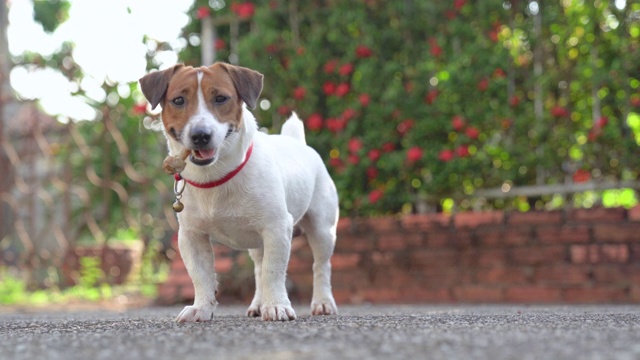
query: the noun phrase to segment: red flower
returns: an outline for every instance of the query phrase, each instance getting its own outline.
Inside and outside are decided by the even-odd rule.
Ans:
[[[350,89],[350,85],[347,83],[341,83],[339,84],[338,84],[335,90],[335,95],[339,97],[343,97],[344,96],[348,93]]]
[[[388,142],[382,145],[382,150],[385,152],[390,152],[394,150],[395,150],[395,144],[391,142]]]
[[[517,95],[513,95],[510,99],[510,104],[512,107],[516,107],[518,106],[520,102],[520,98]]]
[[[359,101],[361,105],[361,106],[365,107],[369,105],[370,101],[370,98],[368,94],[361,94],[359,97]]]
[[[469,152],[468,147],[467,145],[462,145],[455,149],[455,151],[456,155],[461,158],[469,156]]]
[[[351,163],[353,165],[357,165],[359,163],[360,159],[357,155],[353,154],[350,154],[348,157],[349,163]]]
[[[448,149],[443,149],[445,150],[440,151],[438,156],[439,160],[443,161],[444,162],[448,162],[452,160],[454,156],[454,152],[452,150]]]
[[[486,91],[489,85],[489,83],[488,79],[484,78],[478,82],[478,83],[477,87],[479,91]]]
[[[273,44],[268,44],[270,45],[265,46],[265,51],[272,54],[277,52],[278,50],[278,49],[277,45]]]
[[[337,133],[344,129],[346,124],[344,120],[342,119],[330,118],[326,120],[326,126],[328,130],[334,133]]]
[[[579,169],[573,175],[573,179],[574,183],[583,183],[589,181],[591,177],[591,173],[587,170]]]
[[[451,123],[452,126],[455,131],[461,131],[466,125],[464,119],[460,116],[457,115],[453,117]]]
[[[137,115],[145,114],[146,112],[146,103],[139,103],[134,105],[132,111],[133,109],[134,114],[139,114]]]
[[[373,54],[372,50],[368,47],[363,45],[358,45],[355,51],[357,59],[358,58],[367,58],[372,56]]]
[[[216,38],[215,41],[214,46],[216,50],[221,50],[226,48],[226,44],[225,40],[220,38]]]
[[[279,114],[284,116],[288,114],[289,114],[290,110],[287,105],[283,105],[279,107],[277,111],[278,111]]]
[[[300,56],[304,55],[305,51],[306,51],[304,47],[301,46],[296,49],[296,54]]]
[[[338,60],[333,59],[324,64],[323,68],[325,73],[330,74],[334,72],[336,67],[338,63]]]
[[[423,155],[423,151],[420,147],[416,146],[414,146],[407,151],[407,160],[411,163],[415,162],[421,159]]]
[[[380,200],[383,196],[384,194],[383,190],[379,189],[375,189],[369,193],[368,198],[370,203],[373,204]]]
[[[630,101],[631,106],[636,107],[640,107],[640,95],[636,94],[635,94],[631,96]]]
[[[479,131],[478,129],[473,127],[470,127],[466,129],[465,134],[471,139],[477,139],[479,135]]]
[[[358,138],[351,138],[348,143],[348,148],[350,152],[355,153],[356,153],[362,149],[363,145],[362,140]]]
[[[242,3],[234,3],[231,5],[231,9],[239,18],[243,19],[247,19],[253,16],[255,12],[255,7],[253,3],[249,2],[246,2]]]
[[[605,127],[608,123],[609,121],[608,117],[604,116],[601,116],[597,121],[595,125],[600,128],[601,128]]]
[[[454,8],[457,10],[459,10],[466,4],[466,0],[454,0]]]
[[[559,106],[554,106],[551,110],[551,115],[557,118],[569,116],[569,112],[566,108]]]
[[[503,69],[499,68],[496,68],[493,73],[493,77],[496,78],[502,78],[506,77],[506,74]]]
[[[329,165],[334,168],[335,168],[338,173],[341,173],[344,169],[344,165],[343,161],[339,158],[331,158],[329,161]]]
[[[324,94],[328,96],[333,95],[336,90],[336,85],[333,83],[328,81],[323,84],[323,90]]]
[[[381,151],[378,149],[371,149],[368,153],[367,155],[369,159],[373,162],[377,161],[381,156]]]
[[[513,121],[512,120],[507,118],[508,119],[503,119],[501,123],[502,128],[506,130],[506,129],[510,128],[513,123]]]
[[[196,12],[196,18],[201,20],[202,19],[210,16],[210,8],[206,6],[202,6],[198,8]]]
[[[303,87],[298,87],[294,89],[293,96],[296,100],[303,100],[306,94],[306,89]]]
[[[430,44],[430,51],[431,55],[437,58],[441,56],[442,52],[442,48],[438,45],[437,41],[434,37],[429,40]]]
[[[596,140],[600,135],[601,133],[601,129],[599,128],[593,128],[589,131],[588,136],[588,140],[592,142]]]
[[[338,73],[343,76],[346,76],[352,73],[354,68],[354,65],[351,63],[346,63],[339,68]]]
[[[425,97],[424,102],[430,105],[437,99],[437,98],[439,94],[438,90],[433,89],[429,91]]]
[[[406,134],[415,124],[415,121],[412,119],[404,119],[399,125],[398,123],[397,129],[400,135],[402,136]]]
[[[489,30],[488,36],[491,41],[495,43],[498,42],[499,38],[499,36],[498,38],[499,32],[496,30],[491,30],[490,32]]]
[[[321,115],[317,113],[314,113],[307,118],[306,123],[307,126],[310,130],[315,131],[322,129],[323,124],[323,120]]]
[[[373,167],[369,167],[366,171],[367,178],[370,180],[376,179],[377,178],[379,173],[377,168]]]
[[[447,19],[451,20],[455,19],[456,15],[456,12],[452,10],[446,10],[445,15],[447,18]]]
[[[355,115],[356,114],[355,110],[354,110],[350,108],[346,108],[341,115],[341,117],[344,121],[348,121],[352,119]]]

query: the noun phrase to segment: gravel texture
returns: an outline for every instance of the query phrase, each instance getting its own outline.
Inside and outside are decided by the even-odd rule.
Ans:
[[[181,309],[176,307],[138,309],[121,312],[107,311],[0,313],[0,359],[165,359],[180,360],[212,358],[219,359],[538,359],[640,359],[640,306],[444,306],[342,306],[340,315],[331,317],[310,317],[307,307],[297,306],[298,320],[290,322],[267,322],[243,316],[245,308],[236,306],[219,306],[213,321],[208,323],[176,324],[173,319]]]

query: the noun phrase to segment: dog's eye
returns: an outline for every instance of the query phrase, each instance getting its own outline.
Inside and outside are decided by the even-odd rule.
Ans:
[[[181,106],[184,105],[185,101],[183,97],[181,96],[174,98],[172,101],[173,104],[177,106]]]
[[[214,98],[214,100],[216,105],[220,105],[225,103],[229,98],[225,96],[221,95],[219,95]]]

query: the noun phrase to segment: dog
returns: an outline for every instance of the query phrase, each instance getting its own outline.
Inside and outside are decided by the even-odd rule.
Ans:
[[[331,289],[331,259],[336,241],[336,230],[339,213],[337,190],[319,154],[306,144],[303,122],[294,114],[285,122],[279,135],[269,135],[258,130],[257,121],[248,108],[255,109],[263,84],[263,74],[247,68],[218,62],[208,67],[193,67],[179,64],[165,70],[152,72],[139,80],[141,90],[153,109],[162,105],[161,115],[170,155],[190,150],[186,166],[180,175],[186,182],[183,196],[184,210],[177,215],[179,223],[178,242],[180,252],[195,289],[194,304],[184,308],[176,318],[177,322],[199,322],[212,320],[215,307],[217,285],[211,241],[237,249],[247,249],[255,266],[255,294],[246,314],[267,321],[284,321],[297,319],[285,286],[286,274],[294,228],[303,231],[313,252],[313,291],[311,305],[311,315],[337,315],[337,308]]]

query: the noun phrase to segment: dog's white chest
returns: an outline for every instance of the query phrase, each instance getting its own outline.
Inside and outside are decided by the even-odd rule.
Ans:
[[[251,219],[240,217],[220,217],[218,218],[203,218],[197,219],[195,224],[198,229],[210,235],[211,240],[235,249],[241,249],[260,248],[262,245],[262,239],[259,233],[247,226]]]

